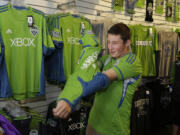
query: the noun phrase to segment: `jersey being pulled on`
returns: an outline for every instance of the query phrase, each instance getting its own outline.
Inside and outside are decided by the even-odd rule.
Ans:
[[[64,89],[60,95],[59,94],[58,100],[64,99],[65,100],[74,108],[75,106],[79,101],[82,96],[83,90],[82,86],[78,79],[78,77],[82,78],[85,81],[90,81],[97,72],[99,72],[99,68],[97,64],[97,59],[99,54],[101,50],[101,46],[95,35],[90,31],[86,31],[84,36],[81,39],[81,44],[83,45],[83,49],[81,53],[81,55],[75,70],[70,76],[67,81],[65,86]]]

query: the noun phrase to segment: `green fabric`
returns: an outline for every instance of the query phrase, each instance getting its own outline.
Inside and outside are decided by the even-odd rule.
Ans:
[[[132,98],[135,91],[141,79],[142,68],[140,62],[140,61],[134,54],[130,53],[121,58],[116,60],[110,57],[111,56],[106,56],[102,58],[102,61],[104,64],[103,72],[104,71],[111,68],[115,71],[118,76],[118,80],[113,81],[108,87],[108,88],[102,91],[96,93],[94,103],[90,112],[90,114],[88,122],[92,127],[94,129],[98,132],[104,135],[130,135],[130,118],[131,110]],[[119,106],[118,108],[122,95],[122,91],[126,89],[126,94],[123,102],[119,109]],[[139,77],[135,82],[131,83],[127,83],[130,79],[139,76]],[[109,61],[108,63],[106,62]]]
[[[59,94],[58,100],[64,99],[68,100],[68,101],[73,108],[78,102],[79,101],[83,91],[81,84],[78,80],[77,78],[80,77],[85,81],[87,81],[91,80],[96,73],[99,72],[99,69],[97,65],[97,59],[99,54],[101,50],[101,46],[99,43],[99,42],[93,33],[89,31],[87,31],[81,40],[82,40],[83,47],[85,47],[82,51],[81,50],[81,55],[75,70],[72,74],[68,79],[63,90],[60,95]],[[87,47],[86,46],[86,45],[90,45],[91,46]]]
[[[167,5],[166,10],[167,8],[166,15],[166,21],[172,21],[172,18],[173,14],[172,16],[173,8],[173,0],[167,0],[167,4],[165,5]]]
[[[123,7],[124,3],[124,0],[114,0],[113,3],[113,9],[117,11],[123,11],[124,9],[124,5]]]
[[[179,9],[177,3],[175,6],[175,22],[178,22],[180,20],[179,17]]]
[[[139,8],[145,8],[145,0],[138,0],[136,4],[136,7]]]
[[[66,79],[68,79],[70,75],[74,72],[76,65],[77,67],[77,62],[79,58],[81,53],[82,47],[79,42],[80,39],[82,35],[81,36],[82,24],[83,23],[85,27],[85,30],[92,30],[92,28],[91,24],[88,19],[85,18],[77,15],[68,14],[64,14],[64,15],[59,16],[59,28],[60,34],[62,31],[62,42],[64,43],[63,50],[63,68],[65,73]]]
[[[155,13],[162,14],[163,14],[164,2],[164,0],[157,0],[156,3]]]
[[[25,98],[34,97],[39,93],[42,88],[41,80],[43,65],[43,54],[45,55],[48,48],[54,48],[54,46],[50,36],[48,32],[46,24],[46,20],[44,16],[41,12],[29,7],[25,10],[14,9],[10,4],[4,6],[0,8],[0,30],[1,34],[5,47],[5,58],[7,70],[11,88],[12,90],[13,96],[16,100],[20,100]],[[28,26],[27,17],[29,16],[33,16],[34,24],[33,28]],[[45,46],[45,51],[43,50]]]
[[[131,26],[131,31],[132,35],[131,40],[131,48],[133,53],[137,55],[140,59],[142,64],[143,70],[143,76],[156,76],[156,72],[155,57],[155,50],[159,49],[158,48],[158,35],[156,30],[155,27],[139,25],[134,25],[133,28]],[[152,31],[152,32],[149,31],[153,30]]]
[[[174,31],[179,34],[180,34],[180,28],[178,28]]]

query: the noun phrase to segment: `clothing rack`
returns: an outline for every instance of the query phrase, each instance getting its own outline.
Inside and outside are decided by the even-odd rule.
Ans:
[[[62,3],[57,5],[57,9],[63,10],[67,9],[74,8],[76,4],[75,0],[70,1],[72,2]]]

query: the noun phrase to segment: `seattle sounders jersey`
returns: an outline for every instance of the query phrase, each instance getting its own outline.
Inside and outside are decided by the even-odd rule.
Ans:
[[[35,9],[28,7],[14,7],[9,4],[4,6],[0,7],[0,31],[2,38],[3,44],[0,45],[4,48],[3,60],[5,65],[3,68],[6,68],[8,77],[10,83],[9,85],[12,91],[13,97],[18,100],[30,97],[34,97],[38,95],[45,95],[44,74],[44,55],[48,55],[53,49],[54,51],[54,46],[46,28],[46,21],[43,13]]]
[[[133,53],[137,55],[140,59],[142,64],[143,72],[143,76],[156,76],[156,71],[155,56],[155,52],[158,48],[157,37],[157,33],[155,28],[154,27],[138,25],[133,25],[135,26],[131,27],[132,38],[131,39],[131,48]]]
[[[72,73],[67,81],[65,86],[63,90],[60,95],[59,94],[58,100],[64,99],[65,100],[73,107],[77,104],[82,96],[83,92],[83,88],[81,84],[78,79],[78,77],[80,77],[85,81],[90,81],[96,73],[100,71],[98,66],[97,63],[98,56],[102,48],[99,42],[95,36],[91,31],[86,31],[84,36],[81,39],[81,44],[83,47],[82,52],[81,50],[81,55],[79,59],[78,63],[74,72]]]
[[[103,71],[105,71],[111,68],[116,72],[117,76],[118,79],[112,82],[106,89],[96,93],[94,103],[90,112],[90,114],[88,122],[93,129],[99,133],[105,135],[130,135],[130,122],[131,108],[132,98],[135,91],[140,81],[141,77],[142,69],[140,61],[134,54],[130,53],[129,53],[124,56],[118,59],[115,59],[110,56],[106,56],[102,58],[103,67]]]
[[[90,23],[87,19],[80,16],[71,14],[66,14],[68,15],[59,17],[59,27],[62,33],[63,51],[63,66],[66,78],[66,79],[74,72],[76,65],[77,67],[77,62],[80,56],[82,48],[82,46],[79,42],[80,38],[83,36],[83,32],[86,30],[92,30],[91,24]]]

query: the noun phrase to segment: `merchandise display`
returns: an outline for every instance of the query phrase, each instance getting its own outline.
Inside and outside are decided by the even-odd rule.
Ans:
[[[57,2],[52,0],[31,1],[19,0],[0,0],[0,135],[92,135],[93,132],[97,135],[179,135],[180,131],[180,109],[179,111],[180,101],[180,32],[180,0],[107,0],[91,1],[85,0],[61,1]],[[113,40],[109,39],[109,30],[113,25],[123,23],[129,27],[123,35],[120,34],[120,41]],[[117,49],[120,53],[124,51],[122,45],[119,49],[115,44],[119,45],[124,44],[125,46],[128,41],[128,52],[117,57],[111,56]],[[64,118],[59,115],[56,116],[56,108],[65,109],[64,105],[69,106],[70,110],[65,117],[65,110],[64,113]],[[172,134],[174,125],[179,126],[179,130],[176,134]],[[62,106],[58,107],[61,100],[65,102]],[[116,48],[111,50],[111,43]],[[114,37],[117,34],[111,33]],[[106,71],[111,71],[108,75]],[[118,32],[117,26],[115,33]]]

